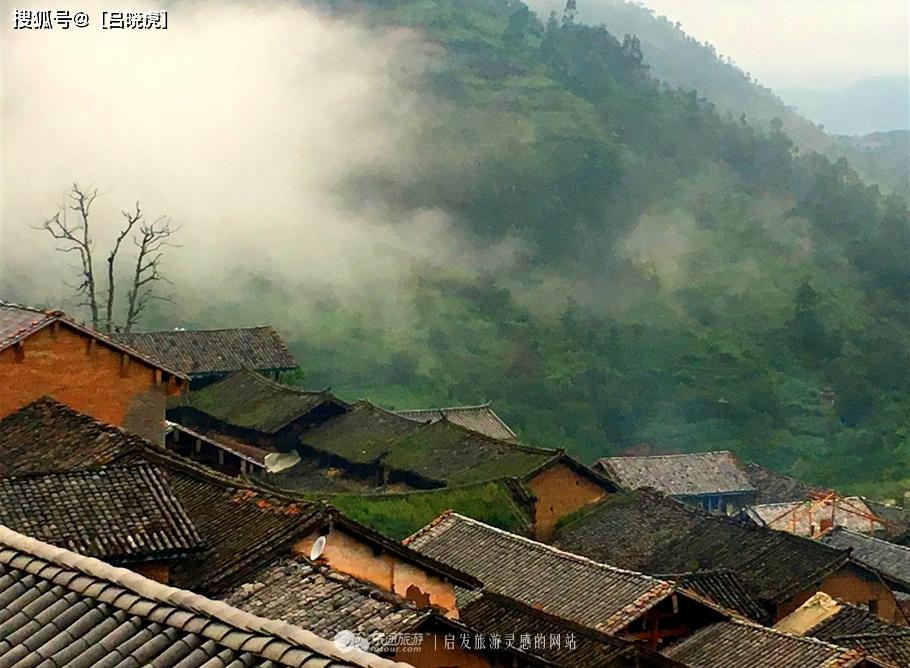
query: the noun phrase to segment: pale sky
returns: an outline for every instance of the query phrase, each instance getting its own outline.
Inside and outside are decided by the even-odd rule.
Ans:
[[[907,74],[910,48],[910,0],[643,0],[643,4],[681,24],[684,30],[701,41],[711,42],[721,54],[730,56],[744,70],[749,72],[763,84],[776,89],[792,87],[839,88],[869,76]],[[592,2],[604,0],[578,0]]]

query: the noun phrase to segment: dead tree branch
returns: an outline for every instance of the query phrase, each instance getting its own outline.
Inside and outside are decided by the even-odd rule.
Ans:
[[[97,188],[85,192],[74,182],[71,190],[67,193],[59,211],[35,228],[47,231],[58,243],[57,250],[67,253],[77,252],[80,258],[81,266],[79,283],[71,286],[81,299],[80,305],[89,307],[93,326],[97,328],[99,321],[99,311],[96,296],[96,288],[92,255],[93,243],[90,231],[90,210],[98,194]],[[73,224],[68,220],[67,209],[77,212],[78,222]]]
[[[131,286],[126,295],[126,317],[124,328],[127,332],[135,325],[141,314],[152,300],[171,301],[171,297],[159,294],[155,284],[171,282],[160,272],[165,247],[176,245],[169,242],[171,237],[179,231],[165,215],[150,223],[146,222],[140,203],[136,202],[134,210],[121,210],[124,221],[107,256],[107,292],[102,314],[98,299],[98,289],[94,272],[93,254],[94,246],[90,225],[91,208],[99,193],[97,189],[83,190],[75,182],[66,194],[57,213],[32,228],[47,232],[57,243],[57,250],[64,253],[77,253],[80,259],[79,281],[75,284],[67,284],[80,299],[79,305],[90,308],[92,327],[109,331],[115,328],[115,319],[117,275],[116,264],[124,242],[132,233],[132,241],[138,250]],[[68,218],[69,211],[76,212],[75,223]]]
[[[125,219],[125,224],[118,236],[107,258],[108,272],[108,285],[106,309],[104,326],[106,331],[111,331],[113,324],[113,310],[115,294],[115,282],[114,269],[116,257],[123,241],[138,222],[141,221],[143,215],[138,200],[135,206],[135,211],[131,213],[125,210],[121,212]]]
[[[160,282],[171,283],[160,271],[160,267],[164,248],[175,245],[168,241],[180,228],[173,227],[169,218],[161,217],[151,223],[141,223],[138,234],[133,241],[138,250],[131,289],[128,294],[128,309],[125,330],[129,332],[151,300],[171,301],[171,297],[157,294],[155,290],[155,284]]]

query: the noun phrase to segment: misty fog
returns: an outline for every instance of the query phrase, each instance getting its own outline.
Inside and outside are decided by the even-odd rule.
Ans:
[[[150,218],[168,214],[182,229],[163,266],[182,311],[239,324],[246,318],[284,322],[312,299],[342,298],[398,318],[407,307],[406,285],[413,263],[447,263],[471,271],[489,261],[508,261],[510,247],[476,249],[459,235],[441,212],[427,209],[405,217],[390,213],[382,201],[357,201],[347,183],[363,168],[386,170],[404,177],[421,167],[414,158],[413,135],[433,110],[414,93],[416,79],[434,54],[408,30],[372,31],[289,3],[220,3],[172,4],[166,31],[104,31],[100,25],[101,5],[83,6],[94,22],[84,30],[15,31],[3,23],[2,250],[0,254],[0,291],[6,298],[74,308],[64,281],[75,282],[76,257],[55,254],[50,236],[30,228],[54,213],[71,182],[101,190],[92,221],[100,256],[121,224],[120,212],[139,200]],[[208,310],[212,302],[233,303],[241,286],[252,275],[279,282],[293,300],[266,311],[248,303],[242,313]]]

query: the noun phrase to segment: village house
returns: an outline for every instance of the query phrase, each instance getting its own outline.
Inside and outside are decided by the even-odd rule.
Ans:
[[[16,531],[75,552],[128,568],[163,583],[169,583],[172,564],[202,551],[204,547],[201,537],[158,469],[145,463],[46,473],[32,473],[0,478],[0,523]]]
[[[281,559],[254,573],[248,581],[225,594],[221,600],[230,605],[261,617],[274,618],[308,629],[321,636],[331,638],[344,630],[369,641],[371,646],[379,653],[387,635],[409,633],[419,622],[433,613],[429,607],[419,607],[414,603],[371,584],[335,570],[324,564],[316,563],[302,556]],[[394,647],[385,651],[395,652]]]
[[[42,665],[80,667],[123,665],[150,666],[161,668],[222,668],[241,666],[269,666],[295,668],[407,668],[407,664],[391,662],[364,650],[341,647],[331,640],[285,622],[258,617],[221,602],[169,587],[127,570],[37,540],[0,525],[0,622],[3,626],[3,638],[0,642],[0,665]]]
[[[812,638],[802,638],[740,620],[731,620],[706,627],[680,642],[663,651],[665,655],[681,662],[690,668],[893,668],[888,664],[859,650],[846,648]]]
[[[180,558],[169,562],[166,575],[170,584],[215,596],[247,580],[256,570],[276,560],[298,554],[308,555],[320,535],[326,540],[322,560],[336,570],[376,583],[382,589],[418,600],[447,614],[457,615],[453,587],[476,588],[475,579],[417,553],[361,525],[326,506],[262,490],[170,452],[121,429],[103,424],[49,399],[41,400],[0,421],[0,439],[5,455],[0,461],[0,475],[45,480],[35,473],[76,469],[70,473],[56,473],[56,489],[45,482],[35,490],[67,491],[69,496],[48,497],[53,509],[33,513],[36,520],[54,513],[60,522],[47,537],[71,540],[74,532],[85,540],[95,532],[106,532],[105,536],[124,534],[120,541],[134,540],[127,531],[153,530],[160,519],[162,531],[170,521],[178,525],[169,529],[178,538],[186,517],[206,549],[184,549]],[[159,484],[154,501],[145,498],[129,499],[129,488],[121,481],[134,470],[154,471]],[[158,520],[152,511],[163,503],[171,504]],[[77,483],[63,484],[68,478],[88,480],[83,491]],[[27,523],[30,511],[26,508],[17,517]],[[136,468],[136,461],[152,464],[153,469]],[[155,533],[155,542],[166,538]]]
[[[517,479],[534,501],[533,524],[537,536],[546,537],[560,518],[617,490],[612,482],[558,450],[538,448],[488,436],[450,421],[447,415],[427,421],[406,418],[365,401],[347,404],[325,391],[308,391],[286,386],[248,370],[241,370],[183,398],[168,411],[167,448],[231,475],[247,475],[269,487],[304,493],[323,492],[397,492],[458,486],[502,478]]]
[[[829,531],[820,538],[821,542],[837,549],[849,549],[853,559],[876,571],[895,590],[910,595],[910,547],[902,546],[874,537],[841,528],[836,528]]]
[[[294,448],[296,434],[348,411],[348,405],[327,391],[309,391],[283,384],[250,370],[242,369],[202,389],[190,392],[168,410],[169,421],[203,434],[217,442],[224,442],[229,447],[238,445],[258,448],[265,452],[289,451]]]
[[[162,442],[164,434],[164,418],[167,399],[180,393],[188,382],[185,374],[144,353],[139,352],[99,332],[79,324],[59,311],[45,311],[0,301],[0,418],[42,397],[49,396],[106,423],[119,426],[156,442]]]
[[[851,558],[850,551],[836,549],[810,539],[761,527],[704,511],[649,490],[641,490],[623,495],[613,495],[590,507],[559,527],[554,544],[566,550],[621,567],[654,574],[681,573],[721,569],[731,571],[767,611],[771,620],[776,621],[793,611],[819,590],[860,605],[872,606],[884,620],[896,623],[905,623],[896,598],[878,572]]]
[[[428,424],[420,424],[366,402],[357,402],[348,412],[301,433],[298,438],[301,456],[318,460],[326,467],[338,467],[355,475],[374,480],[383,486],[396,484],[419,489],[451,487],[501,478],[514,478],[524,486],[534,500],[533,525],[535,536],[548,536],[559,519],[617,490],[610,481],[567,455],[564,451],[529,446],[492,438],[442,419]],[[275,484],[291,488],[294,469],[275,475]]]
[[[115,340],[179,370],[190,379],[190,390],[196,390],[242,369],[251,370],[275,380],[279,379],[281,373],[294,370],[299,366],[283,340],[271,326],[192,330],[180,329],[144,332],[118,332],[111,335]]]
[[[795,611],[777,623],[774,628],[790,634],[815,638],[844,647],[851,648],[867,653],[882,661],[898,666],[910,666],[910,628],[887,623],[868,610],[833,598],[820,591]]]
[[[494,438],[502,440],[517,440],[517,435],[493,410],[489,403],[480,405],[427,409],[395,410],[395,413],[408,419],[423,423],[431,423],[446,419],[455,424],[475,432]]]
[[[802,536],[814,538],[835,527],[870,534],[878,534],[884,532],[884,525],[861,497],[841,497],[833,492],[819,494],[814,493],[807,500],[747,506],[742,512],[742,518],[761,526]]]
[[[583,665],[587,668],[668,667],[678,665],[634,642],[621,640],[526,609],[514,600],[503,606],[501,597],[485,593],[482,597],[462,589],[463,607],[454,616],[428,600],[409,600],[376,585],[375,577],[365,581],[335,570],[327,564],[333,559],[320,556],[314,561],[304,556],[282,559],[261,569],[247,582],[225,595],[225,602],[257,615],[280,619],[310,629],[327,638],[344,630],[368,640],[373,651],[383,655],[392,655],[415,666],[442,668],[450,666],[502,667],[527,666],[562,666],[572,668]],[[510,633],[515,640],[492,648],[485,640],[495,635],[504,640]],[[540,641],[544,633],[549,644],[556,635],[560,641],[551,648]],[[524,635],[536,638],[537,646],[521,640]],[[416,638],[420,643],[403,643],[404,638]]]
[[[549,615],[600,633],[640,640],[653,647],[661,647],[693,632],[702,626],[731,617],[731,613],[691,591],[640,573],[621,569],[561,550],[496,528],[456,513],[447,512],[406,540],[406,544],[417,551],[472,575],[483,583],[484,590],[531,607]]]
[[[681,501],[702,507],[706,510],[731,515],[752,502],[755,490],[746,475],[729,451],[684,454],[601,458],[594,466],[621,489],[629,491],[645,488],[651,488]]]

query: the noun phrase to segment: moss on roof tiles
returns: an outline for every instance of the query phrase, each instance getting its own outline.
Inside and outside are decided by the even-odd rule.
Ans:
[[[241,370],[216,383],[191,393],[186,404],[198,411],[230,425],[266,433],[274,433],[327,401],[339,401],[326,392],[304,391],[278,383],[249,370]]]
[[[506,476],[521,477],[558,456],[560,451],[531,448],[481,435],[444,420],[428,424],[416,423],[367,403],[360,403],[351,411],[301,436],[301,441],[316,450],[338,457],[354,464],[371,464],[381,461],[389,469],[413,473],[425,479],[453,485],[484,481]]]
[[[515,494],[506,480],[497,480],[463,486],[401,494],[369,495],[335,495],[326,498],[332,505],[351,518],[395,540],[400,540],[412,534],[447,510],[453,510],[510,532],[521,534],[526,534],[531,523],[529,512],[516,498]]]

